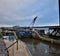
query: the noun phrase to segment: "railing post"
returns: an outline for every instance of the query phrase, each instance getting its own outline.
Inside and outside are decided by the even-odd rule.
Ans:
[[[17,51],[18,49],[18,38],[16,34],[16,32],[14,32],[15,39],[16,39],[17,44],[16,48],[17,46]]]
[[[17,41],[17,51],[18,49],[18,39]]]

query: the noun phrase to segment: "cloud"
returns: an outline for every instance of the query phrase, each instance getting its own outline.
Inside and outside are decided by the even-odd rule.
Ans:
[[[39,23],[38,24],[44,24],[44,23],[48,23],[48,21],[50,21],[51,19],[53,19],[54,23],[57,23],[58,22],[58,19],[55,18],[58,18],[58,5],[57,5],[58,4],[58,1],[57,0],[32,0],[32,1],[31,0],[0,0],[0,24],[12,24],[12,25],[15,24],[15,25],[18,24],[19,25],[21,24],[23,25],[23,23],[21,21],[23,21],[24,22],[25,21],[24,25],[27,22],[28,25],[30,23],[30,20],[33,20],[34,17],[37,15],[38,16],[38,20],[37,21],[39,21]],[[29,20],[29,22],[26,21]],[[49,23],[51,23],[49,22]],[[55,20],[54,20],[55,19]],[[17,21],[17,22],[16,22]],[[19,21],[20,21],[20,22]],[[57,22],[56,21],[57,21]]]
[[[31,2],[27,0],[0,0],[0,11],[1,15],[0,15],[2,18],[3,19],[8,20],[6,19],[11,20],[12,19],[13,20],[18,19],[16,20],[20,20],[20,18],[25,19],[23,18],[27,19],[24,17],[28,17],[27,14],[28,12],[23,11],[26,10],[28,6],[32,4],[34,1],[34,0]],[[30,17],[30,16],[29,15],[29,17]]]
[[[14,25],[2,24],[0,24],[0,27],[13,27]]]
[[[45,25],[41,24],[36,25],[40,27],[41,26],[59,26],[59,24],[43,24]],[[35,24],[34,26],[36,26]]]

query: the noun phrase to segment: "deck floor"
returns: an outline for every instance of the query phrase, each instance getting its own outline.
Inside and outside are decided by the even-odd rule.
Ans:
[[[26,44],[19,40],[18,43],[18,51],[17,48],[17,44],[15,44],[11,47],[8,49],[9,53],[9,56],[31,56],[31,55],[26,45]],[[6,40],[3,41],[5,42],[7,47],[9,46],[17,40],[12,41]]]

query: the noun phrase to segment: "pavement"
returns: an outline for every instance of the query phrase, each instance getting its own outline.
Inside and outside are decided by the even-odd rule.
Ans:
[[[4,39],[0,39],[0,56],[8,56],[8,50],[5,50],[6,46],[3,40]]]
[[[18,43],[18,51],[17,48],[17,43],[13,45],[13,46],[8,49],[9,53],[9,56],[32,56],[30,52],[25,43],[19,40]],[[4,40],[4,41],[6,45],[6,47],[8,47],[17,40],[12,41],[6,40]]]

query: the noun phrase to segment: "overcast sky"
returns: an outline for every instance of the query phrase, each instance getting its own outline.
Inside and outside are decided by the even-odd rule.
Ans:
[[[39,16],[38,17],[35,23],[35,26],[39,26],[48,25],[57,25],[58,23],[59,17],[58,13],[59,15],[58,10],[58,0],[0,0],[0,26],[10,26],[14,25],[25,26],[29,26],[35,16]]]

